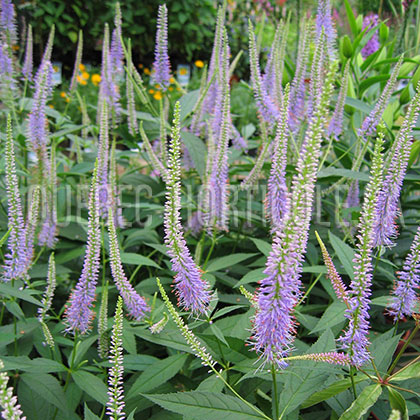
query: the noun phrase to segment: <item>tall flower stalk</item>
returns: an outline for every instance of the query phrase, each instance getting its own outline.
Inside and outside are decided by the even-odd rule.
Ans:
[[[276,136],[274,140],[272,163],[270,174],[267,185],[266,208],[268,217],[271,222],[273,230],[276,230],[280,228],[283,220],[286,218],[290,210],[290,198],[286,181],[286,171],[287,155],[288,137],[289,133],[288,128],[289,85],[287,86],[284,95],[280,118],[278,122]]]
[[[24,420],[27,418],[22,416],[23,413],[21,409],[20,404],[18,404],[17,397],[13,395],[13,388],[7,386],[9,378],[6,372],[0,372],[0,405],[3,410],[2,410],[1,414],[3,419],[8,420]],[[4,364],[2,360],[0,360],[0,369],[4,369]]]
[[[402,271],[397,272],[398,279],[396,282],[389,307],[389,313],[394,317],[394,321],[400,320],[405,316],[411,316],[415,311],[416,305],[418,301],[418,295],[416,292],[420,285],[420,228],[419,226],[413,241],[408,255],[404,262]]]
[[[168,31],[167,27],[168,23],[167,8],[165,4],[159,6],[158,13],[157,26],[155,50],[155,59],[153,65],[154,73],[153,77],[155,82],[160,85],[163,90],[166,90],[170,84],[169,80],[170,78],[170,64],[168,52]]]
[[[28,252],[26,244],[26,232],[23,215],[21,200],[18,183],[18,178],[16,173],[16,169],[11,118],[9,114],[7,121],[6,136],[6,166],[5,168],[8,205],[8,227],[10,230],[8,241],[9,252],[5,255],[5,263],[3,275],[3,281],[13,281],[21,278],[26,279],[28,267],[27,260]]]
[[[77,77],[79,74],[80,68],[81,62],[82,64],[83,46],[83,32],[81,29],[79,32],[78,41],[75,60],[72,77],[71,79],[70,86],[70,92],[74,91],[74,90],[77,86]]]
[[[293,310],[297,303],[300,295],[302,265],[308,237],[315,185],[321,146],[329,103],[333,88],[332,82],[336,68],[332,66],[320,91],[321,97],[317,103],[304,140],[296,168],[297,174],[293,177],[290,202],[291,206],[289,213],[282,223],[281,227],[276,230],[271,251],[264,271],[265,277],[260,283],[260,288],[257,295],[258,309],[254,319],[252,342],[254,350],[259,353],[264,365],[268,363],[280,368],[288,366],[284,360],[291,348],[295,333],[295,322],[293,316]],[[323,48],[322,43],[318,43],[316,48]]]
[[[360,366],[367,362],[370,356],[368,348],[369,344],[368,334],[369,328],[369,310],[373,269],[372,264],[372,253],[374,241],[374,228],[377,215],[375,210],[378,195],[382,182],[383,163],[382,154],[382,150],[384,134],[380,132],[376,141],[369,182],[366,188],[361,214],[358,227],[358,241],[356,245],[356,253],[353,261],[354,265],[354,278],[350,285],[348,303],[349,307],[346,311],[345,315],[349,320],[349,325],[343,336],[339,338],[343,348],[348,350],[348,353],[352,362],[356,366]]]
[[[118,290],[124,301],[126,307],[130,316],[137,321],[140,321],[150,309],[143,298],[137,293],[127,279],[122,265],[117,235],[114,223],[114,218],[112,209],[110,209],[108,221],[108,228],[110,252],[110,262],[112,275]]]
[[[416,123],[420,109],[420,85],[410,104],[406,115],[394,142],[389,152],[387,159],[388,166],[386,169],[384,180],[379,195],[376,209],[377,213],[375,228],[375,233],[374,246],[382,246],[394,246],[394,240],[397,236],[397,230],[396,219],[399,213],[398,208],[398,203],[409,160],[413,140],[412,137],[412,131]]]
[[[22,69],[22,73],[24,77],[24,79],[30,81],[30,83],[33,79],[33,40],[32,27],[29,23],[27,31],[26,44],[24,63]]]
[[[89,210],[88,223],[88,234],[87,247],[85,252],[84,263],[81,275],[76,286],[73,290],[66,306],[66,311],[65,315],[67,326],[67,331],[77,332],[78,330],[81,334],[85,334],[90,331],[93,314],[92,308],[94,303],[96,286],[98,278],[100,259],[101,235],[100,231],[98,195],[98,164],[96,164],[93,175],[88,210]]]
[[[229,139],[231,134],[230,111],[229,72],[229,51],[226,34],[225,33],[223,44],[223,57],[222,61],[223,71],[223,77],[220,84],[222,105],[221,106],[220,127],[217,134],[213,132],[214,138],[217,145],[212,163],[212,168],[208,183],[207,193],[208,213],[205,214],[206,226],[209,233],[211,233],[215,230],[228,230],[228,196],[229,192],[228,177],[228,155]]]
[[[123,314],[122,301],[121,297],[118,297],[111,338],[111,343],[109,361],[111,365],[108,375],[108,392],[107,413],[110,419],[115,420],[121,420],[125,418],[124,407],[123,372],[124,374],[123,357],[122,337],[123,333]]]
[[[164,219],[165,235],[165,243],[168,249],[168,253],[171,257],[172,269],[176,274],[174,280],[175,284],[174,287],[178,300],[180,306],[196,315],[206,313],[211,296],[209,289],[209,285],[202,277],[201,270],[195,263],[186,244],[183,233],[180,217],[180,212],[181,204],[180,200],[181,186],[180,178],[181,174],[180,163],[180,105],[178,101],[175,106],[169,154],[168,169],[168,175],[166,181],[166,199]]]

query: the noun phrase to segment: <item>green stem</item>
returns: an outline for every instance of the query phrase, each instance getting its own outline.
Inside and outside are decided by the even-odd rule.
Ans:
[[[210,249],[208,253],[205,261],[203,265],[203,271],[205,271],[208,262],[212,254],[216,241],[215,236],[215,232],[212,237],[212,243]]]
[[[354,378],[355,369],[352,365],[350,368],[350,375],[352,387],[352,390],[354,398],[355,400],[357,397],[357,393]]]
[[[279,417],[279,413],[278,394],[277,388],[276,371],[273,363],[271,370],[273,385],[272,396],[272,400],[274,400],[274,405],[275,419],[278,419]]]
[[[419,329],[420,325],[418,324],[417,323],[414,329],[408,338],[405,342],[395,359],[388,370],[386,375],[384,379],[386,379],[392,372],[396,366],[399,360],[410,343],[416,334]]]

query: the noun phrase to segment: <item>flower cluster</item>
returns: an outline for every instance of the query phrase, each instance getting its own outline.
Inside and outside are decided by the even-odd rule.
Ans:
[[[167,15],[167,8],[165,4],[159,6],[158,14],[156,38],[155,56],[155,60],[153,65],[154,69],[154,80],[165,90],[169,87],[170,71],[170,63],[168,54]]]

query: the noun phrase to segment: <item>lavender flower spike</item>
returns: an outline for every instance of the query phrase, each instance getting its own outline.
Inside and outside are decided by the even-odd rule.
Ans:
[[[14,42],[15,43],[17,39],[16,27],[15,18],[15,9],[12,0],[1,0],[0,9],[0,28],[2,32],[2,41],[7,43],[10,48]]]
[[[68,327],[66,331],[78,331],[82,334],[86,334],[90,331],[93,314],[92,308],[95,298],[95,292],[99,269],[100,261],[101,236],[100,231],[98,198],[98,164],[96,163],[92,181],[89,203],[88,234],[87,247],[85,253],[84,263],[81,275],[76,286],[73,290],[66,306],[66,311],[65,316]]]
[[[308,236],[314,196],[314,189],[318,168],[321,144],[328,111],[329,103],[333,88],[332,81],[337,67],[332,66],[320,91],[321,97],[317,104],[307,130],[297,165],[297,174],[293,177],[290,203],[291,209],[280,227],[275,233],[271,252],[268,258],[264,272],[266,276],[260,283],[260,288],[257,296],[259,308],[255,314],[252,340],[254,344],[253,348],[259,353],[264,365],[268,363],[273,364],[282,369],[288,364],[284,360],[291,348],[295,332],[295,323],[292,312],[299,299],[301,283],[300,278]]]
[[[13,395],[13,387],[6,387],[9,380],[6,372],[0,372],[0,405],[3,409],[1,413],[2,418],[8,420],[26,420],[26,417],[22,417],[23,412],[21,410],[17,400],[17,397]],[[0,369],[4,369],[4,364],[2,360],[0,360]]]
[[[28,269],[31,266],[34,254],[34,246],[35,232],[38,224],[38,220],[40,204],[40,188],[36,187],[33,192],[31,199],[29,208],[25,225],[25,237],[26,251],[27,255],[26,262]]]
[[[83,31],[79,30],[78,42],[77,47],[75,61],[73,71],[69,89],[72,93],[77,86],[77,77],[79,73],[80,69],[80,66],[82,62],[83,46]]]
[[[256,38],[251,21],[249,21],[249,43],[250,63],[251,77],[254,94],[258,110],[264,120],[269,123],[273,123],[279,118],[279,111],[275,106],[272,99],[268,94],[263,83],[263,82],[259,65]]]
[[[393,239],[397,237],[397,226],[395,221],[399,213],[398,208],[398,203],[404,178],[406,173],[412,145],[412,131],[418,117],[420,109],[420,88],[410,103],[409,108],[398,133],[389,152],[387,159],[388,166],[386,171],[385,178],[378,197],[377,206],[377,215],[375,229],[375,235],[374,246],[380,246],[382,245],[390,247],[394,245]]]
[[[25,79],[31,82],[32,82],[33,78],[33,43],[32,26],[29,24],[28,26],[27,35],[25,55],[24,62],[22,69],[22,73]]]
[[[318,0],[318,8],[316,20],[316,32],[318,40],[321,35],[322,31],[324,31],[326,39],[326,43],[329,56],[333,59],[336,55],[335,47],[336,37],[336,31],[332,22],[331,7],[330,0]]]
[[[389,308],[389,313],[394,317],[394,321],[401,319],[405,316],[411,316],[415,311],[416,305],[418,302],[418,296],[415,291],[420,285],[420,226],[417,231],[411,246],[410,251],[404,263],[402,270],[397,273],[398,279],[396,283],[396,286],[392,294],[392,299]]]
[[[224,46],[222,64],[224,68],[223,75],[220,87],[222,93],[221,98],[222,103],[220,124],[219,137],[215,137],[217,144],[217,148],[213,160],[213,165],[208,184],[208,188],[206,192],[207,197],[206,200],[208,204],[208,212],[205,216],[207,229],[210,233],[215,229],[228,231],[228,151],[231,124],[230,121],[230,97],[228,75],[229,49],[227,43],[227,37],[225,32],[223,48]]]
[[[401,56],[394,68],[374,108],[364,120],[361,129],[359,129],[358,135],[363,138],[374,135],[376,128],[379,123],[383,113],[387,105],[397,81],[397,77],[403,61],[403,56]]]
[[[109,185],[108,181],[109,165],[109,123],[108,104],[104,97],[103,99],[102,97],[100,109],[101,112],[100,117],[100,126],[98,152],[98,187],[99,207],[101,216],[105,218],[107,217],[109,208]]]
[[[267,214],[271,222],[273,231],[281,227],[282,222],[290,211],[290,199],[286,181],[287,146],[289,133],[288,126],[289,84],[285,89],[280,119],[278,123],[276,136],[274,140],[274,150],[270,175],[268,182],[268,189],[266,199],[266,206]]]
[[[11,229],[8,240],[8,245],[9,251],[5,256],[5,262],[4,271],[2,277],[2,281],[13,281],[22,278],[27,278],[27,268],[28,270],[27,259],[26,233],[23,216],[22,208],[15,163],[15,159],[12,132],[11,118],[9,114],[7,121],[6,152],[6,165],[5,169],[6,177],[6,182],[8,205],[8,228]]]
[[[181,188],[180,179],[180,105],[178,101],[175,105],[173,125],[170,146],[168,166],[168,175],[166,181],[166,199],[164,219],[165,235],[165,243],[168,248],[168,253],[171,257],[172,269],[176,274],[174,279],[175,283],[175,290],[178,297],[178,302],[184,309],[189,310],[194,314],[201,314],[206,312],[211,296],[208,283],[202,279],[200,269],[195,263],[186,244],[183,234],[180,218],[180,190]]]
[[[333,115],[329,123],[328,128],[328,134],[329,136],[333,135],[337,139],[343,131],[343,121],[344,113],[345,101],[347,94],[349,71],[350,60],[347,61],[341,81],[341,85]]]
[[[51,307],[54,293],[56,286],[56,271],[54,253],[51,253],[49,260],[48,266],[47,287],[44,293],[42,300],[42,306],[38,310],[39,317],[40,322],[43,322],[47,313]]]
[[[361,51],[363,58],[367,58],[367,57],[375,52],[379,49],[380,45],[378,33],[378,29],[377,28],[373,35],[366,44]],[[364,17],[363,22],[362,29],[368,32],[375,27],[379,25],[379,16],[375,14],[371,14]]]
[[[110,209],[108,220],[108,232],[110,244],[110,260],[112,275],[118,290],[121,295],[128,310],[129,315],[137,321],[140,321],[150,309],[143,298],[137,293],[127,279],[124,272],[121,260],[116,230],[115,228],[113,211]]]
[[[168,53],[168,45],[167,22],[167,8],[165,4],[159,6],[158,12],[157,29],[156,35],[155,58],[153,66],[154,70],[154,79],[156,83],[160,85],[163,90],[166,90],[170,84],[169,80],[170,78],[170,63]]]
[[[347,329],[344,335],[339,339],[344,349],[348,349],[348,353],[352,362],[356,366],[360,366],[369,360],[370,355],[368,350],[369,342],[368,338],[369,324],[369,309],[372,279],[372,254],[374,235],[373,229],[375,224],[376,213],[375,210],[377,197],[382,181],[382,150],[384,134],[381,132],[376,141],[370,177],[366,190],[358,227],[358,237],[357,250],[353,261],[354,265],[354,278],[350,285],[350,297],[348,301],[349,308],[346,311],[345,315],[350,321]]]
[[[107,403],[107,414],[111,420],[121,420],[125,418],[124,407],[123,372],[124,374],[123,357],[122,337],[123,333],[123,315],[122,300],[119,296],[117,303],[111,338],[111,344],[109,360],[111,366],[109,370],[108,381],[108,393],[109,399]]]

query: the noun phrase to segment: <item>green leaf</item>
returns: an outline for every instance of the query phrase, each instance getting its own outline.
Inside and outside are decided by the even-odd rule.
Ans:
[[[343,266],[346,272],[353,281],[354,277],[353,264],[354,254],[354,250],[331,232],[329,232],[329,237],[332,247],[333,245],[334,250]]]
[[[59,409],[63,411],[67,411],[68,409],[66,400],[64,392],[59,382],[56,378],[51,375],[43,373],[23,373],[20,377],[30,388],[42,398],[53,405]]]
[[[354,16],[353,11],[350,4],[348,0],[345,0],[345,6],[348,22],[351,30],[354,36],[357,36],[358,33],[356,20]]]
[[[258,250],[264,254],[266,256],[268,256],[270,254],[272,247],[273,246],[269,243],[260,239],[255,238],[251,238]]]
[[[401,420],[409,420],[408,411],[406,402],[404,398],[399,392],[394,389],[390,387],[387,387],[389,394],[389,401],[392,409],[397,410],[400,412],[401,416]]]
[[[266,268],[258,268],[247,273],[239,282],[234,285],[234,288],[237,288],[242,285],[260,281],[261,280],[266,276],[263,272]]]
[[[127,400],[137,397],[141,393],[147,392],[168,381],[177,374],[184,364],[188,356],[185,354],[177,354],[156,362],[147,368],[137,379],[131,387],[127,395]]]
[[[180,115],[181,121],[189,114],[190,114],[194,107],[198,99],[199,95],[199,90],[196,90],[189,92],[182,96],[179,101],[180,102],[181,110]]]
[[[207,267],[206,272],[218,271],[232,266],[237,264],[258,254],[254,253],[240,253],[236,254],[229,255],[211,260]]]
[[[338,177],[344,177],[349,179],[353,179],[367,182],[369,180],[369,176],[367,173],[363,173],[358,171],[353,171],[348,169],[340,168],[334,168],[330,167],[332,168],[327,168],[320,171],[319,171],[317,176],[319,179],[324,178],[335,176]]]
[[[190,416],[204,420],[212,420],[216,419],[231,420],[246,420],[267,419],[257,408],[253,409],[251,403],[249,405],[237,398],[219,393],[215,393],[196,391],[189,392],[183,392],[168,394],[143,395],[147,398],[166,409],[186,416]]]
[[[382,388],[380,384],[375,384],[366,387],[352,404],[341,416],[338,420],[357,420],[361,418],[369,409],[369,408],[373,406],[380,396],[382,392]]]
[[[314,329],[311,330],[311,334],[331,328],[345,320],[344,313],[346,309],[346,305],[342,302],[336,301],[331,304],[324,313]]]
[[[217,325],[213,324],[210,324],[210,328],[211,330],[215,336],[216,337],[228,347],[229,347],[229,345],[226,340],[222,332]]]
[[[132,253],[121,253],[121,260],[123,264],[140,265],[149,266],[157,268],[161,267],[158,265],[152,260],[148,258],[138,254]]]
[[[402,369],[391,376],[389,380],[392,382],[396,382],[403,381],[409,379],[420,379],[420,362],[417,362],[407,367]]]
[[[301,406],[301,408],[307,408],[324,401],[348,389],[352,386],[351,377],[346,379],[340,380],[333,383],[326,388],[322,390],[317,392],[309,397]],[[368,379],[365,375],[359,375],[354,377],[355,384],[359,383]]]
[[[10,356],[1,356],[1,359],[4,363],[4,367],[3,371],[14,370],[19,370],[27,372],[36,373],[43,373],[62,372],[66,371],[66,367],[60,363],[50,359],[40,358],[35,358],[31,360],[28,356],[20,356],[16,357]]]
[[[79,370],[72,373],[72,377],[77,385],[78,386],[91,397],[95,400],[104,405],[107,403],[108,399],[107,392],[107,388],[103,381],[98,377],[86,371]]]
[[[206,159],[207,151],[206,147],[201,139],[193,134],[185,131],[181,131],[181,138],[188,151],[196,169],[201,179],[204,179],[206,164]]]
[[[20,299],[24,300],[30,303],[32,303],[38,306],[42,306],[41,302],[34,298],[32,295],[35,291],[28,289],[20,290],[17,288],[11,286],[11,285],[3,283],[0,283],[0,294],[4,296],[13,296]]]
[[[377,83],[383,82],[388,80],[390,76],[389,74],[381,74],[379,75],[373,76],[368,78],[364,80],[360,83],[359,88],[360,94],[361,94],[367,89],[371,86]]]
[[[92,412],[89,408],[85,402],[84,407],[84,420],[100,420],[100,418]]]
[[[280,395],[280,400],[279,404],[282,409],[280,418],[284,419],[288,414],[297,408],[313,394],[322,387],[329,375],[328,370],[335,367],[327,367],[323,364],[322,366],[310,361],[299,361],[292,364],[284,373],[289,373],[285,381],[283,392]],[[319,353],[335,350],[335,341],[331,330],[326,330],[317,341],[306,353]]]

